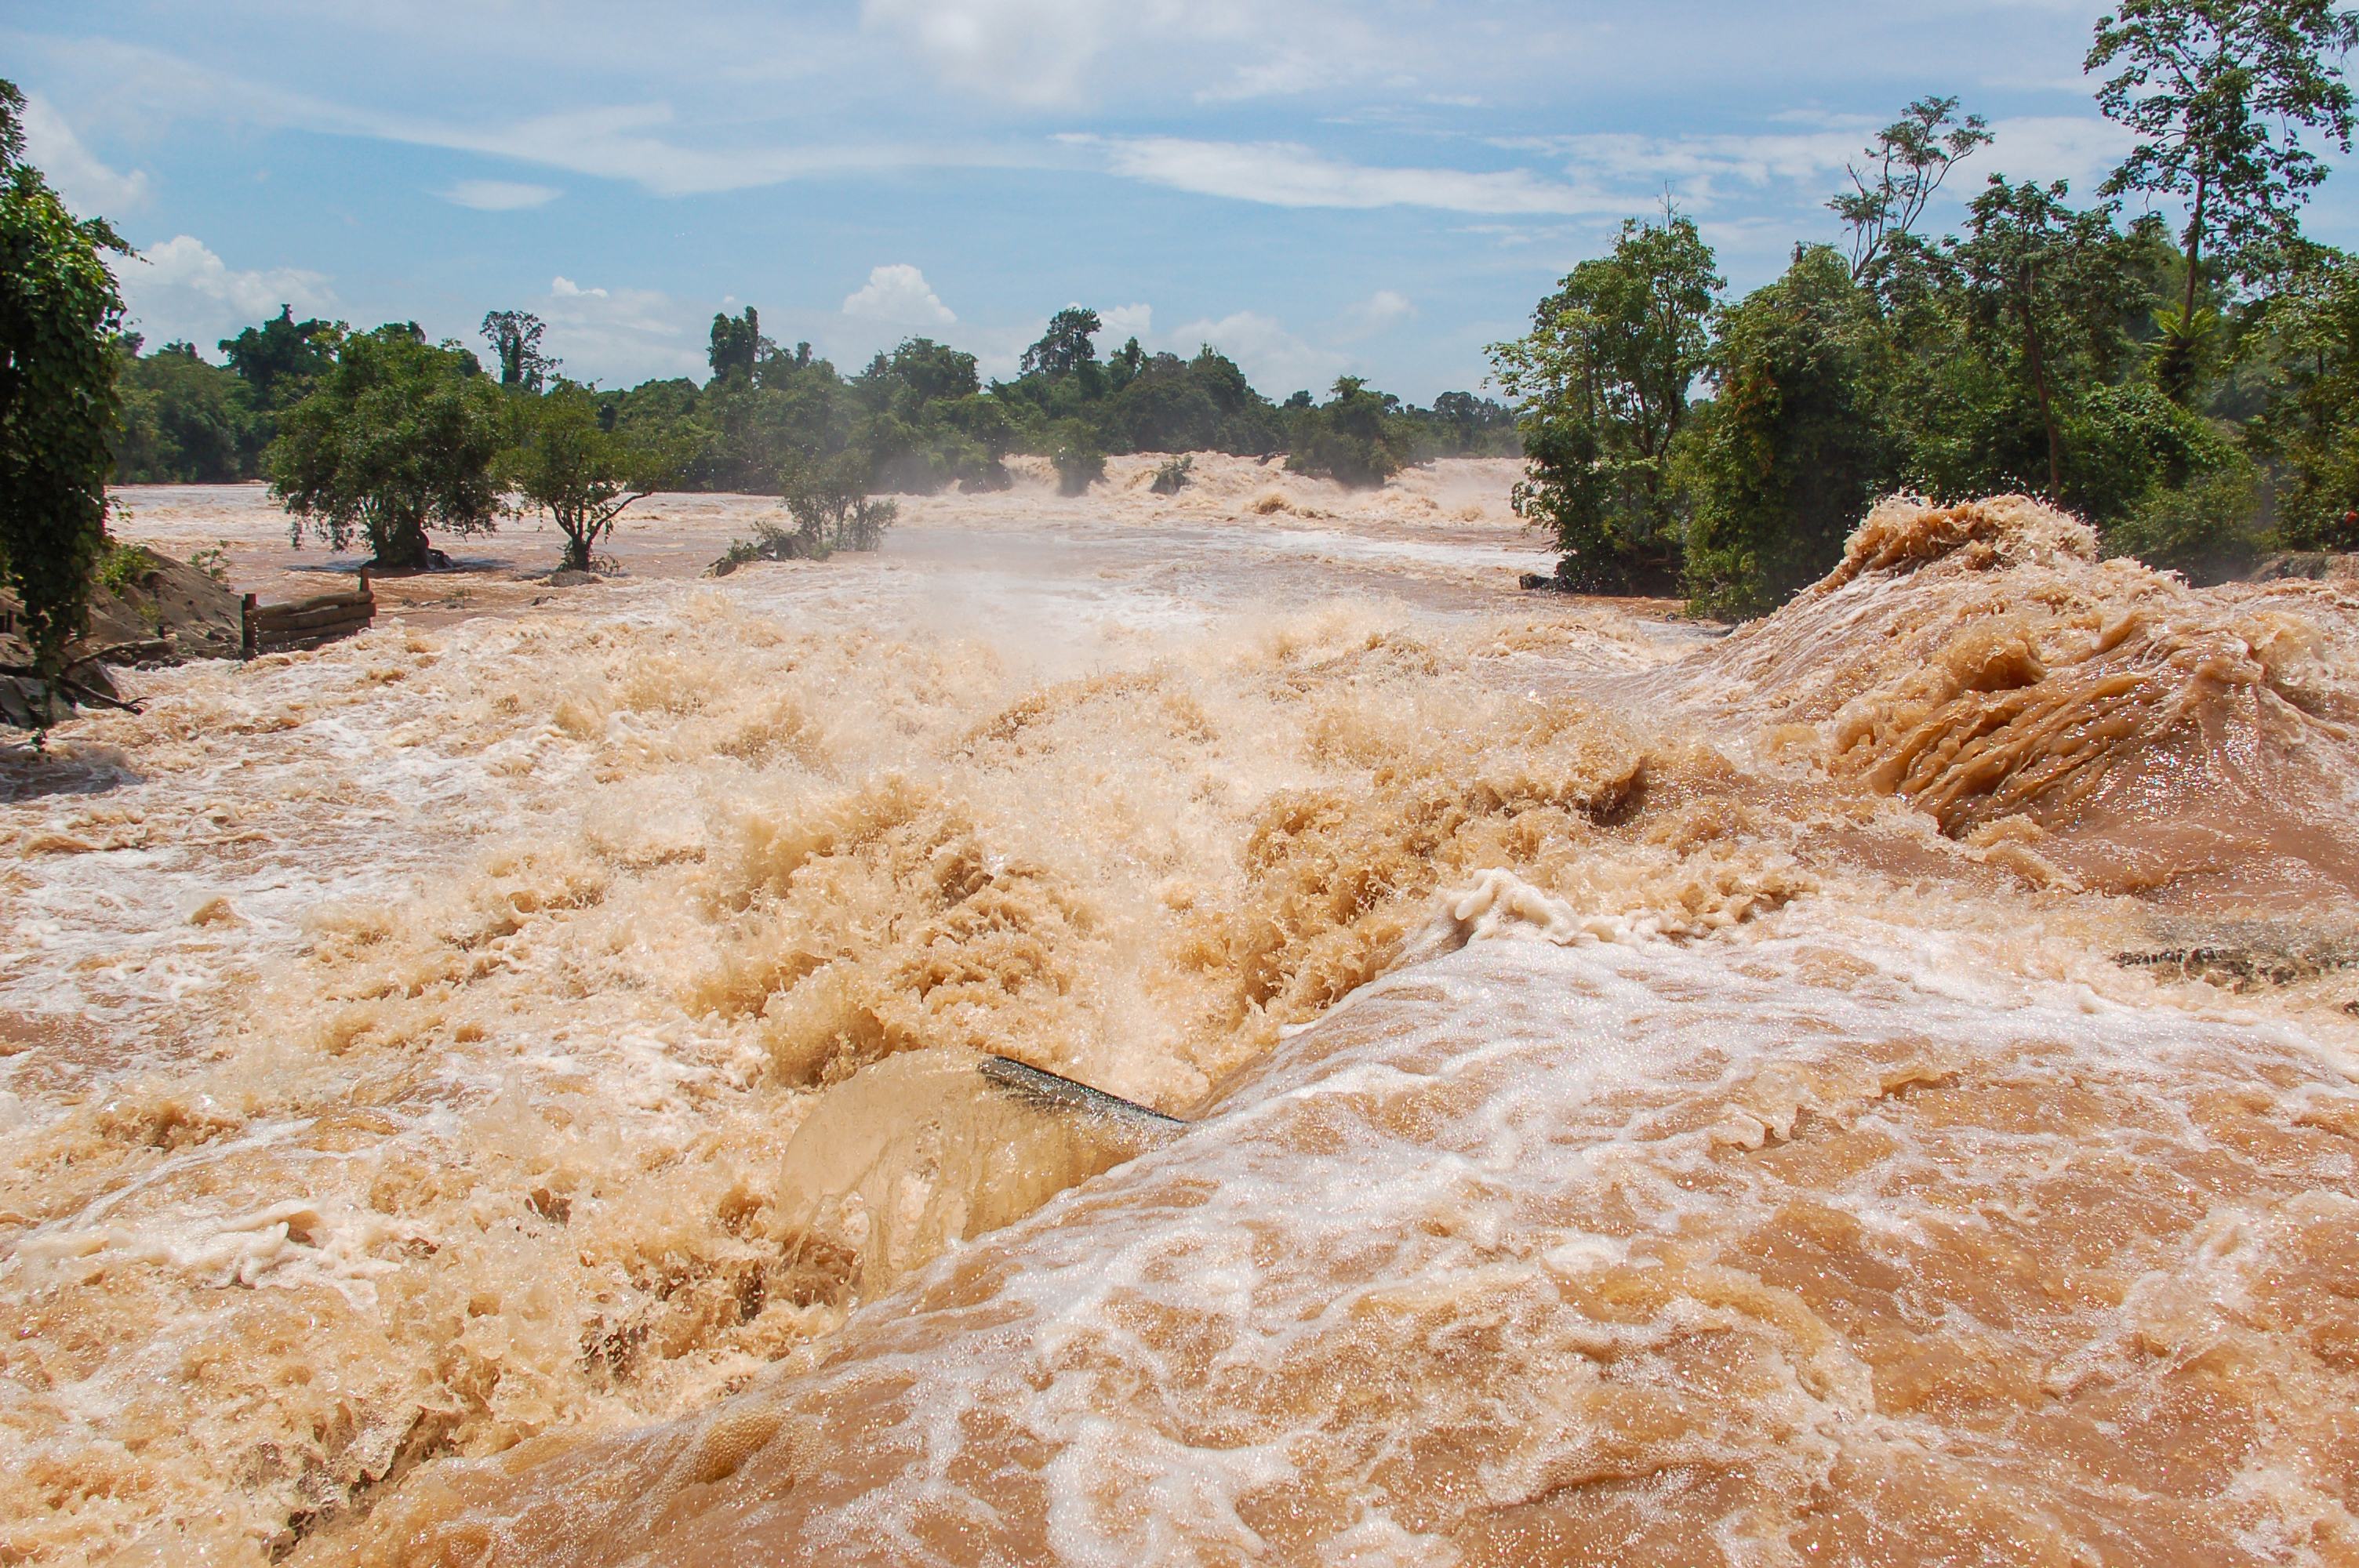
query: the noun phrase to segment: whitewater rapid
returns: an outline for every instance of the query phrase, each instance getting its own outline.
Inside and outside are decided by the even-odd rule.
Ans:
[[[7,757],[0,1037],[0,1548],[36,1562],[300,1562],[1567,1563],[2349,1561],[2359,1401],[2359,1027],[2347,1013],[2358,608],[2321,584],[2191,594],[2027,512],[1892,516],[1841,582],[1730,638],[1635,607],[1516,593],[1538,546],[1503,511],[1508,464],[1451,464],[1365,496],[1215,457],[1177,499],[1119,462],[1106,489],[915,501],[880,555],[689,577],[762,502],[660,497],[618,547],[633,576],[561,593],[492,574],[390,589],[413,612],[318,654],[133,675],[147,711],[78,723],[50,760]],[[1195,1121],[1182,1135],[1117,1147],[1033,1125],[966,1083],[982,1055],[1008,1055]],[[254,495],[134,494],[165,548],[225,536],[253,581],[295,580]]]

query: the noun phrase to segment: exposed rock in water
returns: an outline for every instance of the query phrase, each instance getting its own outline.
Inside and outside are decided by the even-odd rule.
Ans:
[[[2359,555],[2332,552],[2289,552],[2268,556],[2245,578],[2245,581],[2260,582],[2294,579],[2318,580],[2359,579]]]
[[[238,658],[242,646],[241,596],[199,568],[140,546],[131,546],[144,560],[116,591],[101,583],[93,586],[87,633],[67,649],[70,661],[76,664],[92,660],[116,665],[176,663],[188,658]],[[0,589],[0,615],[5,615],[6,632],[0,632],[0,664],[30,665],[33,652],[16,629],[21,605],[15,597]]]

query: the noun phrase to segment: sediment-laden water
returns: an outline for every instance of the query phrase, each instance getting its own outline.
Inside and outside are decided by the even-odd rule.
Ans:
[[[1545,558],[1503,514],[1506,464],[1448,465],[1361,498],[1216,459],[1175,499],[1121,464],[1108,490],[917,502],[880,556],[683,578],[757,503],[667,497],[621,546],[636,577],[589,589],[396,585],[416,613],[319,654],[133,676],[147,711],[78,723],[53,759],[8,758],[0,1080],[0,1552],[12,1561],[488,1563],[2341,1563],[2359,1555],[2359,1022],[2355,1023],[2359,601],[2313,582],[2200,591],[2092,552],[2085,529],[2024,503],[1879,511],[1834,577],[1773,619],[1721,637],[1646,609],[1516,592]],[[185,490],[131,498],[165,546],[229,535],[242,574],[282,571],[265,512]],[[1085,1082],[1193,1125],[1027,1097],[975,1069],[995,1054]]]

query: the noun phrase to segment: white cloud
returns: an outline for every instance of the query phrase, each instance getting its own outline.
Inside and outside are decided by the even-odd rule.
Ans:
[[[529,209],[544,205],[564,193],[560,189],[543,185],[484,179],[462,180],[448,190],[437,193],[453,204],[480,211],[499,211]]]
[[[1135,336],[1146,342],[1152,331],[1152,308],[1147,303],[1135,303],[1105,309],[1100,313],[1103,340],[1116,349],[1128,339]]]
[[[1421,6],[1371,5],[1364,0],[1299,0],[1276,6],[1256,0],[862,0],[861,16],[866,30],[894,36],[930,66],[940,79],[975,93],[1028,108],[1071,108],[1112,96],[1191,97],[1201,103],[1299,93],[1355,79],[1399,80],[1403,57],[1421,46],[1423,64],[1437,62],[1433,38],[1419,38]]]
[[[846,297],[841,310],[847,316],[907,325],[940,326],[955,322],[957,318],[936,295],[918,267],[904,263],[875,266],[865,286]]]
[[[549,294],[534,307],[546,324],[545,346],[582,373],[625,385],[652,377],[701,376],[707,372],[702,309],[675,300],[659,290],[582,287],[569,278],[553,277]]]
[[[864,23],[901,35],[949,81],[1024,104],[1044,107],[1075,103],[1084,96],[1089,69],[1108,46],[1119,26],[1122,8],[1101,0],[863,0]],[[1140,9],[1168,11],[1175,7],[1150,2]]]
[[[150,195],[150,178],[144,170],[123,175],[91,155],[69,124],[42,97],[27,94],[22,121],[29,161],[38,168],[73,211],[84,217],[118,212],[144,205]]]
[[[1343,311],[1339,325],[1339,335],[1347,340],[1356,340],[1379,335],[1417,318],[1419,313],[1416,306],[1402,295],[1391,290],[1379,290],[1367,299],[1354,303]]]
[[[1277,319],[1253,311],[1240,311],[1218,319],[1201,319],[1180,327],[1166,336],[1174,351],[1191,355],[1199,346],[1208,345],[1234,361],[1255,386],[1277,399],[1300,387],[1322,395],[1335,378],[1350,368],[1350,356],[1310,344],[1288,330]]]
[[[1757,206],[1763,193],[1780,186],[1795,187],[1794,196],[1814,207],[1841,185],[1846,165],[1865,165],[1875,124],[1858,117],[1843,117],[1814,132],[1660,136],[1621,133],[1493,139],[1493,146],[1564,159],[1568,176],[1582,189],[1618,191],[1620,210],[1668,189],[1682,206],[1701,210],[1740,202]],[[1992,124],[1996,141],[1957,168],[1948,193],[1964,199],[1993,171],[2017,178],[2070,178],[2077,191],[2087,195],[2125,152],[2132,139],[2121,127],[2094,115],[2009,117]]]
[[[1072,134],[1058,138],[1071,145],[1102,149],[1113,173],[1191,192],[1288,207],[1373,208],[1405,204],[1480,213],[1585,213],[1625,205],[1616,199],[1535,178],[1527,170],[1480,172],[1441,168],[1376,168],[1343,162],[1294,144],[1205,142],[1167,137],[1105,137]]]
[[[195,237],[182,234],[116,264],[117,277],[132,318],[152,342],[182,338],[204,346],[277,314],[281,304],[291,306],[299,316],[332,311],[337,300],[322,274],[294,268],[234,270]]]
[[[2128,152],[2136,138],[2126,128],[2093,116],[2006,118],[1995,123],[1992,127],[1996,139],[1991,148],[1977,157],[1988,159],[1990,169],[2001,169],[2015,178],[2070,179],[2077,202],[2094,200],[2095,189]]]

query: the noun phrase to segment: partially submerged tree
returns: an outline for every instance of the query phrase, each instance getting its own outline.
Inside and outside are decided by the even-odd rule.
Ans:
[[[1533,330],[1524,338],[1490,347],[1499,385],[1520,401],[1528,476],[1513,492],[1517,513],[1553,530],[1566,554],[1558,572],[1566,581],[1591,591],[1670,590],[1680,574],[1682,528],[1669,470],[1670,452],[1687,419],[1690,388],[1705,363],[1708,316],[1723,281],[1716,273],[1714,254],[1690,218],[1669,211],[1660,222],[1626,222],[1611,255],[1580,264],[1535,310]]]
[[[1291,446],[1286,464],[1288,470],[1332,479],[1350,488],[1380,487],[1404,466],[1403,440],[1397,440],[1394,427],[1399,398],[1370,389],[1363,378],[1346,375],[1334,382],[1330,402],[1292,415],[1288,421]]]
[[[1981,114],[1956,119],[1957,97],[1925,97],[1909,105],[1903,117],[1878,133],[1875,145],[1864,150],[1871,170],[1846,165],[1854,190],[1832,197],[1827,204],[1853,232],[1851,275],[1858,282],[1891,261],[1895,251],[1915,242],[1915,227],[1954,165],[1994,138]]]
[[[2231,275],[2249,277],[2267,270],[2298,232],[2298,210],[2327,175],[2327,166],[2300,140],[2305,133],[2321,135],[2344,153],[2351,151],[2354,106],[2339,61],[2359,40],[2359,21],[2332,0],[2125,0],[2117,13],[2101,18],[2084,67],[2090,73],[2118,67],[2097,93],[2100,109],[2140,138],[2102,189],[2104,194],[2177,197],[2188,203],[2180,245],[2186,269],[2179,306],[2155,317],[2163,335],[2155,371],[2163,389],[2183,403],[2193,395],[2199,353],[2218,319],[2198,307],[2207,259]]]
[[[782,497],[797,524],[797,537],[804,556],[822,557],[838,549],[869,551],[877,548],[886,531],[897,517],[897,504],[890,500],[873,500],[869,493],[869,459],[864,454],[854,452],[792,463],[780,474]]]
[[[502,399],[473,355],[452,343],[429,344],[414,324],[393,324],[343,339],[333,364],[303,401],[285,412],[268,457],[272,492],[293,516],[289,537],[299,544],[307,529],[338,550],[364,536],[380,568],[425,568],[432,563],[428,529],[467,535],[494,530],[500,492],[492,467],[502,448]]]
[[[118,416],[116,338],[124,308],[103,254],[128,249],[103,220],[78,221],[24,157],[23,96],[12,83],[0,81],[0,577],[20,600],[23,633],[41,676],[61,675],[65,645],[84,628],[92,574],[105,547],[106,482],[113,465],[108,443]]]
[[[545,395],[516,404],[513,444],[501,459],[500,475],[526,508],[548,514],[566,540],[564,568],[588,571],[598,546],[610,536],[619,514],[638,499],[670,481],[683,455],[628,434],[618,434],[601,426],[598,396],[589,389],[562,380]]]
[[[480,332],[493,350],[502,385],[539,394],[561,362],[546,354],[540,347],[546,326],[535,314],[516,310],[495,310],[485,313]]]

